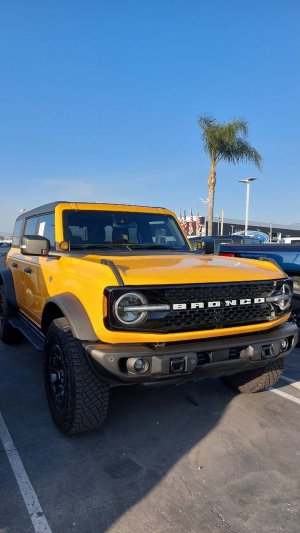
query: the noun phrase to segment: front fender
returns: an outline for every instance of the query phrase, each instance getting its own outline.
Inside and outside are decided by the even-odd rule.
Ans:
[[[96,335],[88,315],[80,300],[71,293],[63,293],[49,298],[45,303],[42,319],[42,331],[45,331],[49,312],[51,313],[51,307],[54,305],[60,309],[62,315],[66,317],[70,325],[74,337],[81,340],[96,341],[100,339]]]

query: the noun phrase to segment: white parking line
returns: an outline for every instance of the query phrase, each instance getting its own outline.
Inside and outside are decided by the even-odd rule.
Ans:
[[[293,396],[278,389],[273,389],[272,387],[269,391],[283,397],[284,398],[297,404],[300,405],[300,399]]]
[[[14,474],[31,520],[36,533],[51,533],[51,530],[45,517],[36,494],[28,477],[22,462],[13,442],[7,427],[0,412],[0,438],[3,444],[5,451]]]
[[[297,381],[293,379],[286,376],[282,376],[279,378],[287,382],[292,386],[297,389],[300,390],[300,381]]]

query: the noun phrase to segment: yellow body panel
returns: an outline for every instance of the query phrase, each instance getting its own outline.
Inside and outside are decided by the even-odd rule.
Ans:
[[[219,256],[194,254],[153,255],[153,251],[151,255],[137,256],[121,255],[123,256],[106,256],[108,259],[113,260],[115,264],[120,272],[125,285],[152,285],[210,283],[240,281],[251,281],[276,279],[284,277],[272,263],[243,259],[228,258]],[[101,256],[89,255],[85,259],[94,262],[100,262]]]
[[[126,286],[159,285],[178,285],[200,283],[208,283],[268,280],[285,278],[284,273],[271,262],[192,254],[165,254],[141,253],[132,255],[131,251],[108,255],[103,253],[80,255],[64,253],[42,257],[23,256],[18,248],[11,248],[6,263],[13,273],[19,307],[23,313],[40,326],[45,302],[50,297],[65,293],[71,293],[81,302],[89,317],[96,334],[102,342],[113,343],[148,343],[181,341],[242,334],[271,329],[286,321],[289,315],[267,323],[228,328],[224,329],[163,334],[111,331],[106,329],[103,322],[104,292],[106,287],[118,286],[115,275],[109,266],[100,263],[103,258],[114,261]],[[77,204],[63,203],[56,206],[55,215],[56,241],[60,242],[64,240],[62,221],[62,212],[66,209],[73,209],[144,212],[174,214],[167,209],[107,204]],[[32,274],[26,277],[22,271],[25,264],[32,269]],[[17,262],[20,268],[11,268],[12,262]]]

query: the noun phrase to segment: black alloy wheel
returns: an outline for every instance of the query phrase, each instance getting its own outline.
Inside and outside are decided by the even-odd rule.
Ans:
[[[65,383],[66,375],[65,366],[61,349],[58,344],[54,344],[51,348],[49,355],[48,364],[48,370],[49,376],[48,376],[51,394],[56,407],[60,411],[64,409],[65,405]]]

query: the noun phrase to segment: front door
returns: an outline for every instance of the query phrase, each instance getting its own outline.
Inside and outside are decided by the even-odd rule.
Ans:
[[[47,263],[51,258],[39,256],[26,256],[27,260],[27,268],[25,272],[25,300],[26,314],[34,321],[39,324],[40,324],[45,301],[49,295],[47,287],[48,286],[47,271]],[[52,213],[37,216],[37,222],[35,228],[35,234],[49,239],[52,251],[55,247],[54,228],[54,214]],[[26,231],[26,226],[25,228],[24,235],[29,235]]]

